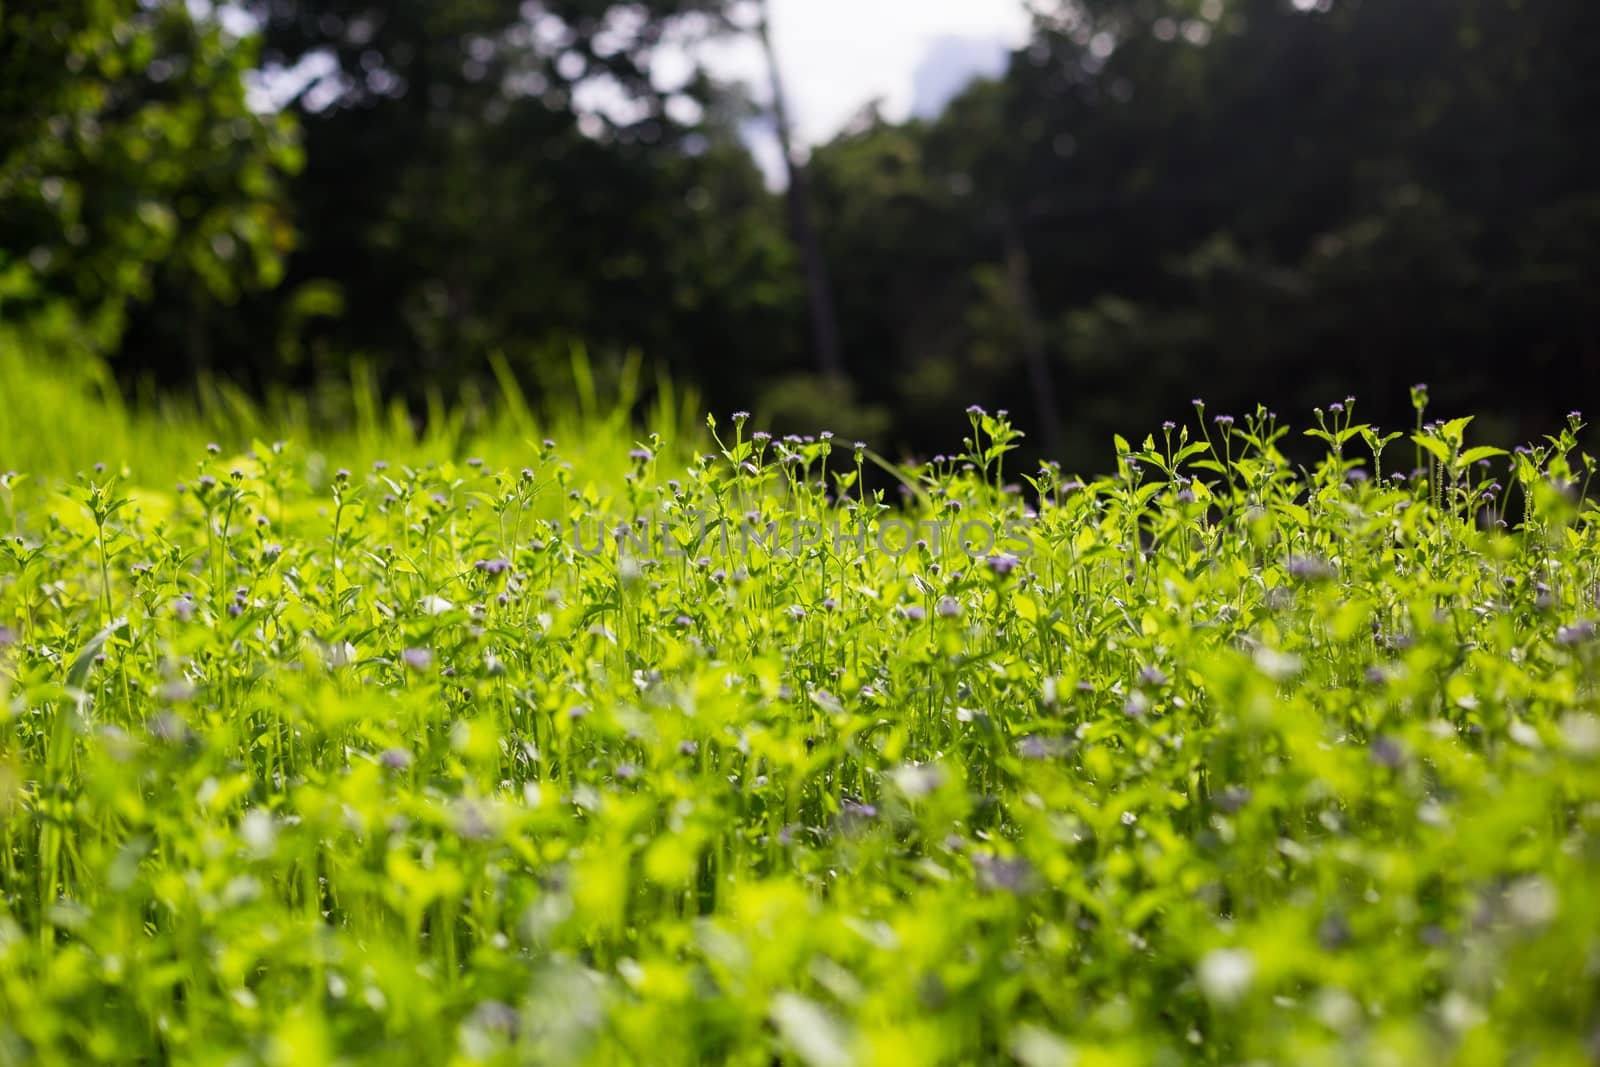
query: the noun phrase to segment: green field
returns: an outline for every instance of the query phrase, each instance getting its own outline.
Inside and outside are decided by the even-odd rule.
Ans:
[[[226,398],[185,410],[131,411],[75,373],[4,361],[0,380],[0,1063],[1024,1064],[1567,1064],[1600,1052],[1600,541],[1577,418],[1514,457],[1472,446],[1466,422],[1424,423],[1381,437],[1340,404],[1291,429],[1264,412],[1230,421],[1198,407],[1184,425],[1118,442],[1117,473],[1092,479],[1019,466],[1003,416],[952,412],[950,457],[904,469],[837,438],[766,440],[743,417],[689,422],[669,395],[640,430],[594,394],[555,418],[507,395],[487,415],[436,418],[424,436],[368,403],[344,432]],[[1314,467],[1287,461],[1309,443],[1324,454]]]

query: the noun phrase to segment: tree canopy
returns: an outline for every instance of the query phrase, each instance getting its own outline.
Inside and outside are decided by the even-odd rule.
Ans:
[[[7,309],[64,305],[101,324],[123,374],[179,381],[201,369],[256,383],[311,383],[367,363],[403,396],[486,379],[497,355],[533,385],[554,389],[572,344],[606,357],[640,351],[723,406],[880,435],[889,448],[940,439],[953,414],[972,401],[1012,408],[1039,446],[1072,462],[1097,462],[1113,428],[1161,421],[1203,388],[1214,408],[1265,402],[1303,408],[1358,392],[1391,421],[1407,417],[1409,384],[1428,379],[1446,406],[1482,411],[1489,432],[1520,439],[1600,382],[1600,155],[1594,145],[1600,10],[1583,0],[1035,0],[1035,32],[1001,77],[974,84],[933,119],[894,123],[871,111],[810,157],[805,194],[832,299],[817,303],[804,237],[753,161],[745,133],[761,111],[747,92],[685,62],[694,41],[752,31],[752,5],[734,0],[440,0],[251,0],[228,16],[186,3],[81,1],[50,8],[0,6],[0,249]],[[847,381],[819,380],[809,342],[820,307],[832,318]]]

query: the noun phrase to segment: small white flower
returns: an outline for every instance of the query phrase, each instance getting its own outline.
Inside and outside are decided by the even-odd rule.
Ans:
[[[1591,713],[1568,712],[1560,721],[1560,728],[1563,740],[1568,750],[1578,756],[1591,757],[1600,754],[1600,718]]]
[[[277,823],[270,813],[260,808],[254,808],[245,814],[240,825],[240,834],[245,843],[256,858],[268,858],[274,850],[278,831]]]
[[[1238,1002],[1248,990],[1254,977],[1255,967],[1253,958],[1249,952],[1241,949],[1217,949],[1207,954],[1200,962],[1197,975],[1201,989],[1208,999],[1220,1005],[1230,1005]]]
[[[1543,926],[1555,918],[1560,903],[1556,889],[1545,879],[1536,875],[1520,879],[1507,890],[1505,897],[1507,907],[1513,920],[1524,926]]]

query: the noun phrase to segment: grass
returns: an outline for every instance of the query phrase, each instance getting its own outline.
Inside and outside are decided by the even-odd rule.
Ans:
[[[272,443],[272,417],[146,416],[82,398],[82,384],[10,366],[9,396],[0,525],[0,1063],[1024,1064],[1587,1063],[1600,1033],[1600,731],[1597,530],[1577,420],[1515,457],[1469,447],[1467,422],[1427,423],[1392,439],[1354,422],[1353,404],[1316,414],[1325,459],[1297,469],[1275,418],[1198,419],[1119,448],[1117,473],[1085,481],[1006,464],[1017,434],[1004,418],[973,410],[961,453],[904,469],[837,439],[764,440],[742,416],[697,433],[664,406],[643,441],[591,402],[553,429],[514,397],[482,424],[423,441],[377,415],[346,435]],[[48,390],[67,390],[49,442],[19,438]],[[905,484],[895,500],[865,490],[866,470],[882,462]]]

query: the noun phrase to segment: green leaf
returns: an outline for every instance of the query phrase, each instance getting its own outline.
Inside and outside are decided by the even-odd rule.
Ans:
[[[70,687],[82,690],[95,660],[109,639],[126,631],[129,624],[127,617],[118,617],[88,640],[78,652],[68,670],[66,681]]]
[[[1430,435],[1414,433],[1411,439],[1431,454],[1442,464],[1449,464],[1451,453],[1449,446],[1444,442]]]
[[[1458,462],[1463,466],[1472,464],[1482,460],[1509,455],[1506,450],[1488,446],[1479,446],[1467,450],[1460,455]]]

